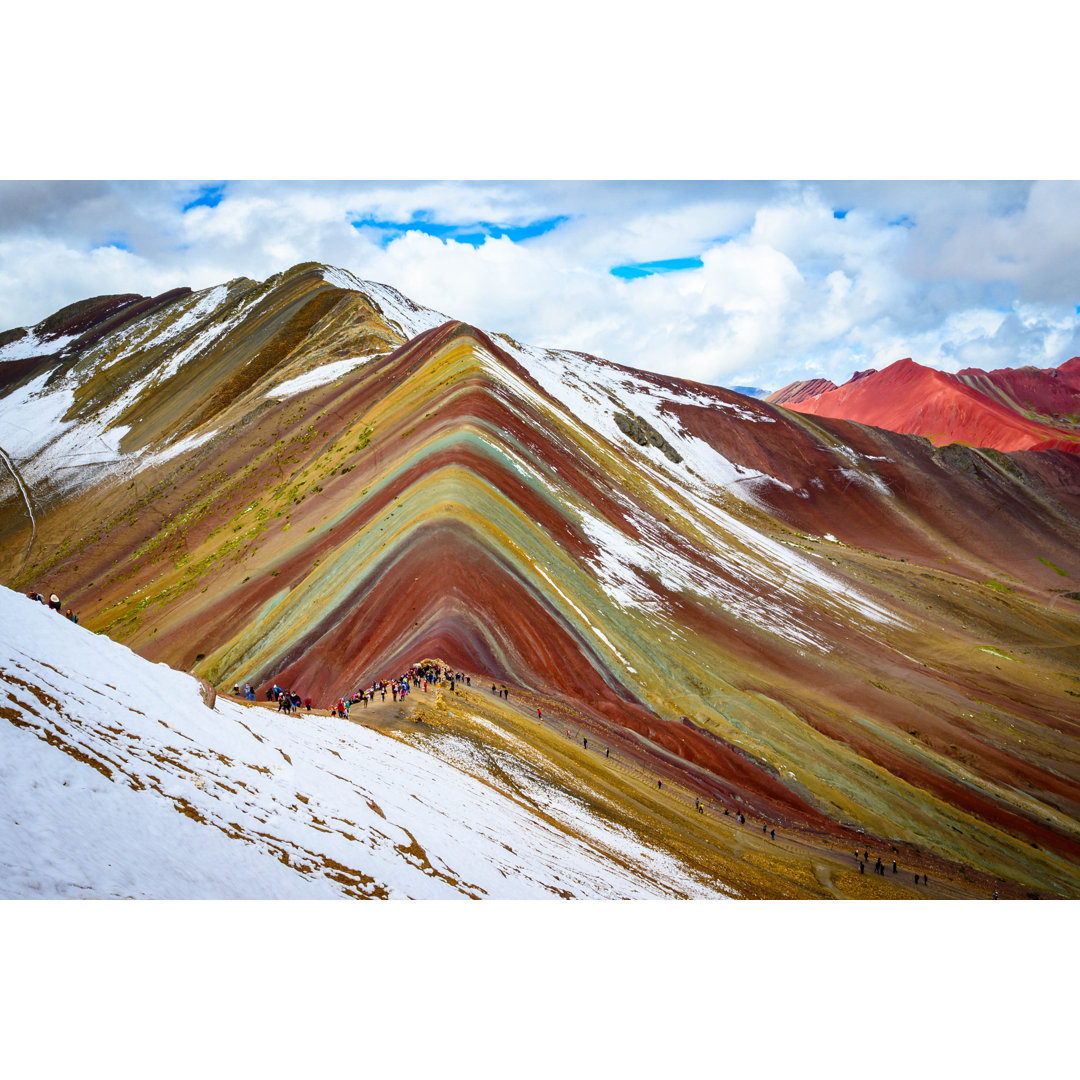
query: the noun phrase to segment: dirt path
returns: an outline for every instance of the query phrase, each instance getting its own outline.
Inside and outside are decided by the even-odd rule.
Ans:
[[[869,861],[855,859],[853,846],[806,829],[784,828],[747,814],[741,823],[734,808],[716,804],[677,772],[646,762],[628,739],[613,739],[583,723],[560,703],[515,689],[505,699],[481,685],[412,690],[403,702],[377,696],[368,706],[353,704],[348,722],[388,733],[437,735],[430,724],[440,699],[444,707],[439,715],[458,732],[481,742],[484,738],[467,721],[475,715],[534,746],[551,765],[555,781],[589,802],[590,809],[642,833],[642,839],[668,849],[704,875],[730,885],[748,897],[784,897],[912,899],[990,898],[996,887],[1003,898],[1024,895],[1017,886],[1007,886],[929,855],[894,851],[890,845],[859,845],[860,856],[869,849]],[[878,855],[886,868],[884,875],[872,872]],[[257,706],[276,711],[276,703],[258,701]],[[327,709],[313,709],[316,715],[331,716]]]
[[[0,446],[0,460],[10,473],[24,502],[31,526],[31,534],[23,555],[24,564],[30,552],[36,537],[36,521],[33,511],[33,507],[29,492],[20,473],[9,455]]]

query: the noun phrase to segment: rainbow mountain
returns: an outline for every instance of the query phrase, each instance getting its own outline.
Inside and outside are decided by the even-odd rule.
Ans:
[[[88,627],[226,691],[237,684],[289,686],[323,704],[430,657],[471,674],[477,685],[505,685],[551,722],[587,731],[715,806],[840,852],[870,841],[983,894],[998,886],[1026,895],[1080,895],[1080,454],[980,450],[791,411],[731,391],[632,369],[574,351],[533,347],[416,305],[395,290],[322,265],[303,264],[260,283],[241,278],[208,290],[93,298],[0,338],[0,581],[14,589],[58,595]]]

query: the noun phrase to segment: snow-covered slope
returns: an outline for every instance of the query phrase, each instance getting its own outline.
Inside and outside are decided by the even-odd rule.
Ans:
[[[196,292],[180,289],[157,298],[130,297],[118,305],[98,305],[100,318],[92,326],[86,314],[67,321],[77,332],[44,332],[57,315],[0,348],[0,446],[39,499],[60,497],[114,477],[130,477],[196,448],[218,434],[219,426],[204,423],[195,437],[181,427],[242,367],[252,376],[229,384],[250,409],[261,396],[286,397],[334,379],[421,332],[445,323],[448,317],[412,302],[390,286],[358,279],[346,270],[303,264],[258,284],[242,278]],[[368,350],[343,359],[335,348],[339,337],[327,326],[326,312],[316,299],[317,316],[322,316],[322,340],[310,331],[316,319],[291,323],[296,305],[321,294],[334,298],[344,295],[358,302],[341,305],[355,332],[357,303],[367,312]],[[303,327],[289,342],[299,350],[270,350],[273,362],[261,366],[249,343],[265,343]],[[165,423],[154,423],[165,402],[175,403]],[[333,361],[324,364],[324,348]]]
[[[486,897],[624,897],[715,895],[664,853],[646,849],[631,834],[595,817],[580,799],[545,782],[526,761],[503,755],[525,797],[512,798],[493,785],[467,744],[449,737],[433,752],[353,722],[308,714],[292,716],[220,699],[209,709],[194,678],[143,659],[121,645],[74,624],[39,604],[0,587],[0,898],[129,897],[181,898]]]
[[[400,329],[405,338],[411,338],[426,330],[434,328],[448,321],[448,316],[417,304],[390,286],[360,279],[347,270],[327,267],[322,271],[325,282],[340,288],[361,293],[378,304],[383,318]]]

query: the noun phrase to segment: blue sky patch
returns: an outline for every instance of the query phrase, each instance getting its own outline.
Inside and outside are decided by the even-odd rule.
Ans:
[[[888,222],[889,226],[909,228],[913,228],[915,225],[915,221],[909,216],[905,214],[898,218]]]
[[[198,206],[216,207],[221,201],[224,195],[225,184],[217,185],[204,185],[199,188],[197,195],[182,207],[182,212],[186,212]]]
[[[611,268],[610,273],[615,276],[627,279],[631,279],[680,270],[701,268],[704,264],[700,257],[687,257],[624,265]]]
[[[129,238],[125,232],[116,231],[110,232],[102,243],[95,245],[95,250],[107,248],[113,248],[127,252],[132,252],[132,248],[129,242]]]
[[[496,239],[507,238],[514,242],[525,240],[550,232],[569,219],[565,214],[514,226],[506,226],[490,222],[478,222],[466,224],[452,224],[430,221],[426,211],[417,211],[408,222],[383,221],[370,216],[351,220],[352,227],[359,229],[371,228],[381,232],[380,244],[384,249],[391,242],[411,231],[420,232],[440,239],[479,247],[488,238]]]
[[[832,211],[834,219],[842,220],[846,217],[849,212],[849,209],[835,209]]]

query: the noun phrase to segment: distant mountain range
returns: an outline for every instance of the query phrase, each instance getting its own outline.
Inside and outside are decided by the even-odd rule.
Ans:
[[[940,376],[907,360],[816,397],[779,406],[723,389],[624,367],[580,352],[538,349],[419,306],[391,288],[318,264],[303,264],[260,283],[241,278],[206,290],[92,298],[0,339],[0,582],[58,597],[90,628],[227,691],[235,684],[286,685],[321,704],[431,657],[534,701],[546,723],[618,746],[633,769],[732,812],[692,843],[721,845],[719,877],[762,895],[892,895],[854,865],[820,879],[810,862],[774,862],[730,833],[737,814],[837,852],[870,845],[955,884],[955,895],[988,894],[996,882],[1042,894],[1080,896],[1080,463],[1064,400],[1035,387],[1072,380],[1076,360],[1050,374]],[[863,409],[854,423],[804,408],[837,392]],[[584,767],[571,777],[599,807],[612,777]],[[891,430],[918,400],[926,406],[923,439]],[[1006,453],[981,448],[1007,427],[1029,442]]]
[[[1080,357],[1074,357],[1056,368],[1042,369],[1026,367],[985,372],[971,367],[952,375],[903,359],[882,370],[858,372],[840,388],[828,380],[816,379],[792,383],[766,397],[767,401],[807,414],[842,418],[903,433],[922,435],[938,446],[955,443],[1004,451],[1053,449],[1080,454]]]
[[[733,386],[729,388],[735,392],[751,398],[766,398],[770,392],[761,388],[750,386]]]

